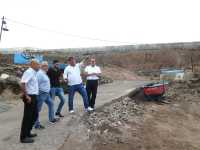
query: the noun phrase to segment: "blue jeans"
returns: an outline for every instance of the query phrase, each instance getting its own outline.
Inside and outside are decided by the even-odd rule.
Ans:
[[[75,85],[69,86],[69,95],[68,99],[69,97],[68,103],[69,107],[69,111],[72,110],[73,110],[73,102],[74,96],[76,91],[79,92],[83,99],[85,109],[89,108],[88,107],[88,98],[86,90],[83,85],[84,84],[77,84],[79,85]]]
[[[39,92],[39,95],[37,97],[37,103],[38,113],[38,117],[35,123],[35,127],[39,126],[40,125],[39,116],[40,111],[41,113],[43,103],[45,102],[47,104],[48,108],[48,113],[49,121],[52,121],[54,118],[54,104],[51,98],[49,93],[41,92]]]
[[[55,96],[58,96],[60,100],[60,102],[57,109],[56,113],[60,113],[65,102],[64,93],[64,92],[63,88],[56,87],[52,87],[50,91],[50,94],[53,100],[55,100]]]

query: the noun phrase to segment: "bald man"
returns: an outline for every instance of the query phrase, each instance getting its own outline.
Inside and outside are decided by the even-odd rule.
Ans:
[[[20,139],[21,143],[32,143],[34,142],[33,137],[37,136],[36,134],[32,134],[31,131],[34,124],[37,118],[38,113],[37,108],[37,95],[39,94],[39,90],[38,83],[36,75],[39,68],[39,62],[36,60],[34,59],[30,61],[30,66],[24,73],[21,80],[21,87],[22,91],[24,106],[24,110],[23,119],[22,121]]]

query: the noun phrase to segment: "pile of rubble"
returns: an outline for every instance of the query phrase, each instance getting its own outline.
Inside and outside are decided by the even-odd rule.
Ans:
[[[25,66],[21,66],[12,64],[7,64],[1,63],[0,70],[0,74],[5,74],[12,75],[16,76],[17,74],[17,72],[18,74],[20,70],[22,73],[25,69]]]
[[[112,102],[101,107],[96,109],[96,111],[90,114],[83,117],[83,123],[85,124],[88,136],[93,148],[98,150],[103,149],[117,150],[121,149],[125,149],[129,150],[134,149],[163,149],[160,147],[167,147],[164,149],[183,149],[182,145],[186,143],[186,149],[190,149],[192,145],[193,146],[199,147],[195,142],[199,140],[197,139],[193,143],[193,134],[198,131],[199,127],[198,125],[188,125],[191,121],[198,120],[200,112],[199,110],[200,100],[199,102],[200,92],[200,77],[195,75],[196,76],[186,81],[173,82],[169,82],[167,90],[164,96],[164,100],[170,101],[171,103],[161,105],[155,101],[147,101],[144,96],[142,89],[136,94],[133,92]],[[191,139],[190,143],[187,147],[188,142],[187,139]],[[187,135],[185,138],[181,138],[185,135]],[[177,139],[173,139],[176,135]],[[166,141],[167,138],[170,141]],[[188,134],[184,134],[188,132]]]
[[[0,70],[0,94],[1,96],[0,101],[15,100],[20,98],[20,76],[22,75],[23,67],[24,66],[19,66],[12,64],[7,64],[1,63]]]
[[[100,141],[104,143],[105,144],[109,142],[110,143],[115,143],[123,140],[122,135],[121,135],[123,131],[120,131],[120,128],[126,124],[126,122],[134,122],[143,115],[144,111],[144,106],[140,104],[138,105],[135,100],[130,98],[127,96],[123,97],[122,97],[107,105],[97,109],[97,110],[84,118],[84,122],[88,128],[90,138],[95,141],[99,141],[99,138],[101,139]]]
[[[169,99],[171,101],[182,101],[180,102],[187,101],[199,101],[200,93],[200,79],[199,81],[191,82],[191,81],[176,83],[172,83],[173,85],[168,88],[168,90],[165,95],[167,99]]]
[[[8,89],[12,91],[14,94],[18,95],[20,92],[20,79],[18,77],[11,75],[3,74],[2,73],[0,80],[0,93],[1,95],[4,91],[4,90]],[[7,75],[7,78],[1,78],[5,76],[6,76]]]

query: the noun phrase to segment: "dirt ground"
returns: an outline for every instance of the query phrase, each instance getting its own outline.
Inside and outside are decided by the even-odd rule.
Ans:
[[[114,67],[103,67],[105,76],[110,77],[115,80],[122,80],[114,83],[104,85],[99,88],[98,107],[95,112],[90,114],[80,115],[82,111],[82,101],[76,101],[78,113],[71,116],[65,110],[64,114],[67,116],[53,127],[47,126],[47,129],[43,132],[38,132],[39,135],[36,139],[36,143],[30,146],[25,146],[18,143],[18,135],[22,112],[22,104],[8,111],[9,107],[5,109],[3,104],[2,109],[4,113],[0,114],[1,126],[0,124],[1,133],[0,137],[2,143],[0,148],[7,149],[35,149],[42,150],[47,148],[54,150],[60,147],[59,150],[77,150],[81,149],[94,150],[161,150],[200,150],[200,98],[200,81],[196,80],[191,82],[177,83],[170,84],[167,92],[164,98],[171,103],[169,104],[163,104],[153,101],[146,101],[140,92],[133,96],[123,96],[120,94],[129,92],[125,90],[138,87],[147,82],[139,81],[142,78],[137,76],[134,73],[125,69]],[[14,99],[7,89],[4,91],[0,98],[0,102],[4,102],[6,98]],[[46,119],[43,123],[47,123],[47,111],[45,108],[45,112],[40,116]],[[112,97],[113,101],[110,99]]]
[[[101,108],[95,113],[85,118],[84,123],[87,127],[89,131],[89,140],[94,150],[141,150],[200,150],[200,108],[200,84],[196,84],[196,86],[192,86],[195,84],[181,83],[175,83],[170,86],[166,95],[166,100],[170,101],[170,104],[163,104],[152,101],[148,102],[144,100],[140,92],[140,94],[131,98],[127,97],[119,100],[113,103],[108,105]]]
[[[103,70],[102,74],[107,77],[108,77],[114,80],[133,80],[142,79],[142,78],[136,75],[133,71],[129,71],[128,69],[116,66],[105,66],[107,67],[103,67],[102,70]]]
[[[52,125],[48,121],[48,110],[45,104],[43,108],[41,115],[40,113],[41,123],[47,128],[44,130],[33,130],[33,133],[37,133],[39,135],[35,139],[35,143],[28,145],[19,143],[19,138],[20,128],[23,112],[23,104],[21,101],[15,106],[4,112],[0,113],[0,150],[27,150],[25,149],[32,150],[58,150],[62,145],[68,141],[67,145],[70,148],[66,148],[72,150],[75,149],[82,149],[83,145],[86,144],[85,149],[90,149],[86,146],[91,146],[86,141],[88,137],[88,133],[86,128],[82,121],[82,116],[85,115],[87,116],[88,114],[84,112],[82,99],[78,93],[77,93],[75,97],[74,102],[75,114],[71,115],[68,111],[67,101],[68,99],[68,95],[66,95],[66,104],[65,104],[62,112],[65,117],[61,119],[58,123]],[[100,107],[105,104],[110,103],[117,98],[127,94],[134,89],[140,87],[149,81],[140,81],[114,81],[113,83],[100,85],[98,91],[96,107]],[[55,100],[55,109],[58,106],[59,100]],[[79,145],[76,140],[77,139],[84,142]]]

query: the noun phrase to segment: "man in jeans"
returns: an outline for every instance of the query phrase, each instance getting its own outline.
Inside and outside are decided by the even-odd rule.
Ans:
[[[37,96],[39,92],[39,89],[37,80],[36,75],[39,68],[39,64],[37,60],[33,59],[30,63],[30,68],[27,69],[24,73],[21,80],[22,96],[24,104],[24,111],[22,123],[21,128],[20,139],[21,143],[33,143],[34,141],[32,138],[38,135],[35,134],[32,134],[31,131],[34,124],[37,118],[38,113],[37,108]]]
[[[61,86],[60,81],[62,74],[62,73],[60,69],[59,68],[59,62],[58,60],[54,60],[53,63],[53,67],[49,68],[48,72],[47,73],[48,77],[49,76],[51,87],[50,94],[53,100],[55,100],[55,96],[58,96],[60,100],[60,102],[57,109],[56,114],[56,115],[60,117],[64,117],[61,113],[62,108],[65,102],[64,93],[63,87],[62,89]]]
[[[68,99],[69,111],[70,113],[74,113],[73,105],[73,101],[75,93],[75,92],[79,92],[82,97],[84,104],[85,111],[91,111],[88,108],[88,99],[86,90],[83,85],[81,75],[81,71],[80,69],[83,64],[84,63],[77,63],[76,65],[76,61],[74,57],[69,57],[68,59],[68,63],[69,65],[65,68],[63,76],[64,80],[68,83],[69,89],[69,101]]]
[[[38,129],[42,129],[46,128],[44,126],[40,124],[39,117],[39,112],[41,112],[42,106],[44,102],[47,104],[48,108],[48,113],[49,111],[48,117],[49,115],[49,121],[50,123],[54,123],[58,121],[58,120],[59,119],[55,118],[54,109],[54,104],[50,96],[50,82],[49,78],[46,73],[47,73],[48,69],[48,62],[44,61],[41,65],[41,69],[37,72],[37,77],[39,88],[39,95],[37,99],[38,100],[37,104],[38,108],[38,116],[37,120],[35,124],[35,128]]]

